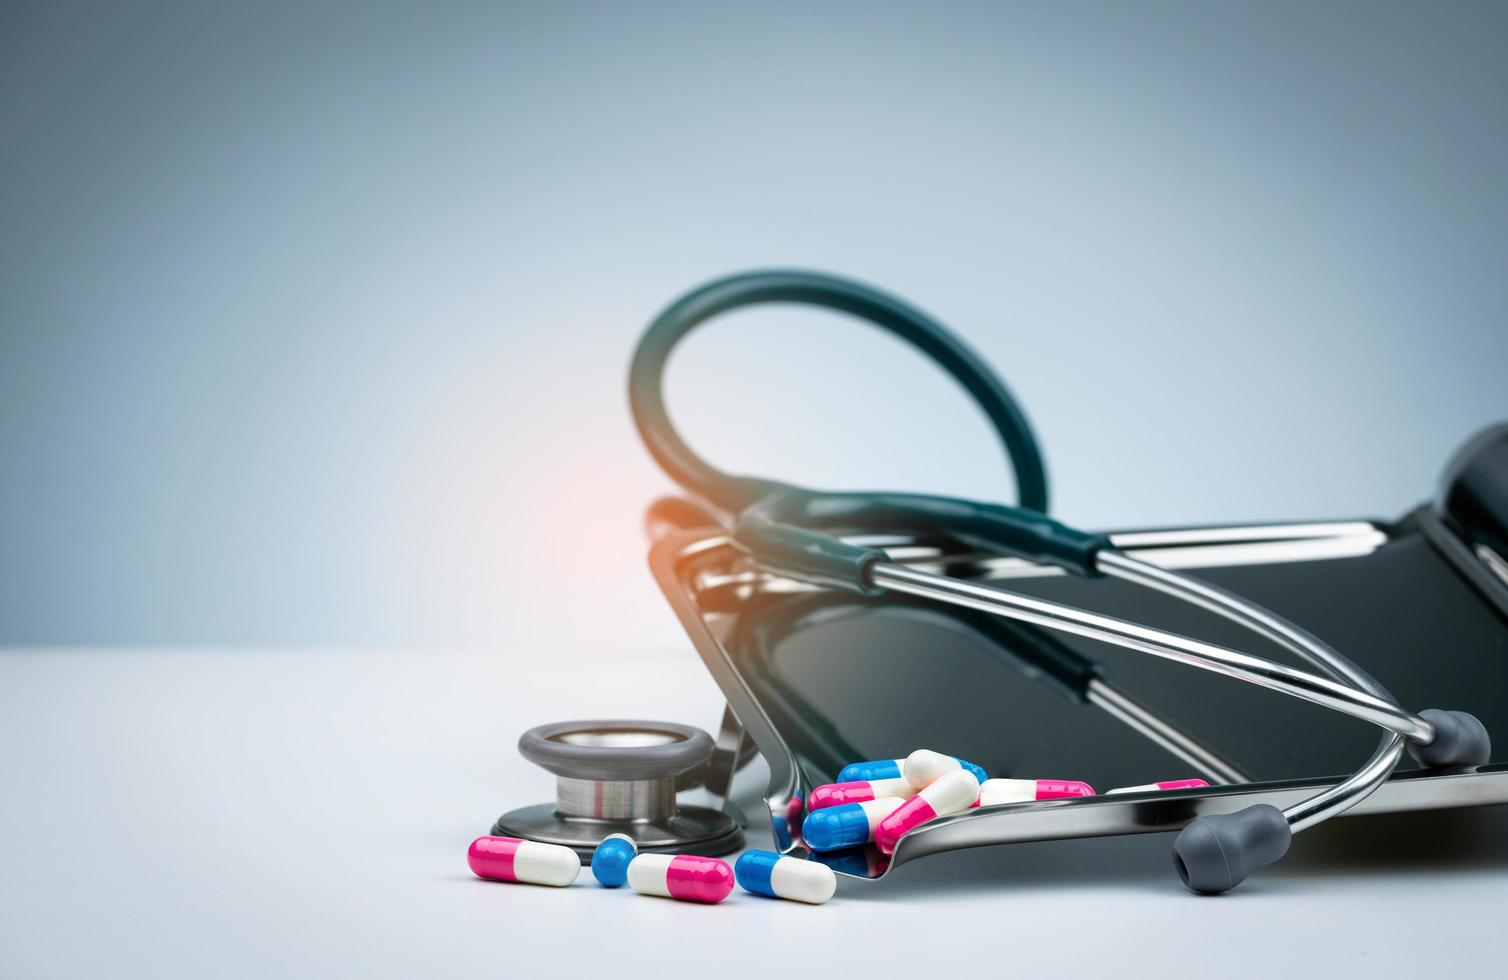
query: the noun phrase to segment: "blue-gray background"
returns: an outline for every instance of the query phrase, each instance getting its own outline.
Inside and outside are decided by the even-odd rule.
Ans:
[[[537,644],[673,645],[678,633],[643,570],[642,507],[668,486],[639,447],[625,411],[626,357],[647,318],[682,289],[724,272],[778,264],[840,271],[890,288],[943,318],[999,366],[1025,403],[1047,448],[1059,516],[1093,527],[1394,514],[1428,495],[1449,451],[1479,425],[1508,415],[1508,8],[1501,4],[1019,5],[984,4],[90,5],[4,2],[0,25],[0,642],[32,644]],[[692,441],[725,466],[828,486],[878,486],[1008,497],[1009,474],[979,418],[947,381],[896,344],[833,317],[780,311],[736,316],[690,341],[671,372],[672,405]]]

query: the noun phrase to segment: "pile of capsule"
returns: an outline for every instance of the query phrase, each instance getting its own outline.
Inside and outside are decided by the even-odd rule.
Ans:
[[[929,821],[972,808],[1096,795],[1087,782],[1059,779],[990,779],[979,765],[923,748],[903,759],[856,763],[839,772],[839,782],[816,787],[808,794],[802,836],[807,846],[824,860],[805,860],[762,850],[745,851],[732,866],[714,857],[640,853],[633,838],[622,834],[609,835],[595,848],[590,867],[599,884],[612,889],[627,884],[637,893],[702,904],[718,904],[732,893],[735,882],[750,894],[820,905],[828,901],[836,891],[836,875],[826,860],[844,867],[842,851],[860,862],[854,873],[876,872],[872,844],[887,857],[903,835]],[[507,837],[483,836],[473,841],[467,854],[470,868],[479,878],[563,887],[576,882],[582,866],[576,852],[568,847]],[[1110,790],[1112,794],[1207,787],[1203,779],[1183,779]]]
[[[710,905],[727,898],[736,883],[752,894],[813,904],[827,903],[837,889],[834,871],[822,863],[783,856],[771,851],[752,850],[741,854],[734,866],[713,857],[639,853],[635,841],[625,834],[612,834],[596,847],[591,860],[592,875],[605,887],[617,888],[627,883],[636,893]],[[483,836],[472,843],[467,856],[472,871],[481,878],[565,887],[576,880],[582,868],[577,854],[567,847],[505,837]]]
[[[911,830],[936,818],[976,808],[1043,800],[1095,796],[1095,790],[1083,781],[1059,779],[991,779],[981,767],[965,760],[923,748],[902,759],[855,763],[841,770],[837,782],[813,788],[806,802],[808,813],[802,827],[802,838],[814,852],[828,853],[873,843],[884,856],[892,854],[899,839]],[[1112,794],[1207,787],[1203,779],[1184,779],[1110,790]]]

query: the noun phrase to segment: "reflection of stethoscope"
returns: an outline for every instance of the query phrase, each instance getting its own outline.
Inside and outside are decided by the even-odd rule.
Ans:
[[[1482,723],[1467,713],[1433,709],[1411,714],[1363,670],[1311,635],[1271,612],[1211,585],[1124,554],[1103,536],[1079,531],[1048,518],[1046,477],[1034,436],[1016,401],[982,361],[930,318],[892,297],[851,281],[804,272],[763,272],[721,279],[686,295],[661,314],[642,338],[631,368],[630,400],[637,425],[655,460],[686,491],[733,519],[735,540],[759,566],[778,575],[866,595],[905,594],[1077,634],[1247,681],[1378,725],[1386,731],[1373,756],[1342,782],[1282,810],[1260,803],[1231,814],[1199,817],[1181,831],[1174,845],[1175,865],[1184,881],[1197,892],[1223,892],[1286,852],[1292,833],[1316,825],[1361,801],[1390,776],[1406,747],[1421,764],[1434,767],[1480,766],[1490,758],[1490,740]],[[725,475],[695,455],[678,436],[665,409],[661,379],[672,348],[694,327],[722,312],[764,303],[797,303],[829,308],[865,319],[919,348],[965,387],[990,419],[1010,455],[1018,486],[1019,506],[899,493],[815,492],[768,480]],[[882,549],[845,539],[875,533],[939,536],[980,551],[1006,554],[1087,577],[1114,576],[1208,609],[1280,645],[1306,661],[1325,676],[1143,625],[899,564]]]

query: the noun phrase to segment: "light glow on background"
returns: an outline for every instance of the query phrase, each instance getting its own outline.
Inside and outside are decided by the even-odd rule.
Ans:
[[[648,318],[680,292],[713,276],[759,266],[816,267],[877,283],[939,316],[996,364],[1025,404],[1046,448],[1059,516],[1092,527],[1394,515],[1429,495],[1447,455],[1477,427],[1508,415],[1508,114],[1507,10],[1500,5],[1183,5],[820,4],[258,5],[252,9],[165,5],[6,5],[0,24],[0,643],[474,645],[545,655],[561,642],[637,649],[685,644],[644,568],[643,507],[670,487],[644,455],[626,413],[628,354]],[[778,310],[735,316],[690,339],[671,366],[671,407],[692,443],[725,467],[812,483],[1009,496],[998,450],[958,391],[900,346],[830,316]]]

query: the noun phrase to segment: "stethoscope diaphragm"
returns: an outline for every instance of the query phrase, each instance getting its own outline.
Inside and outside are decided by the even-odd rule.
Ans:
[[[738,850],[743,844],[742,830],[729,813],[701,806],[679,804],[676,798],[677,780],[707,765],[715,745],[707,732],[690,725],[636,720],[558,722],[529,729],[519,738],[518,751],[528,760],[557,776],[557,800],[509,811],[495,821],[492,834],[572,847],[585,861],[603,839],[614,833],[630,835],[640,851],[717,856]]]

